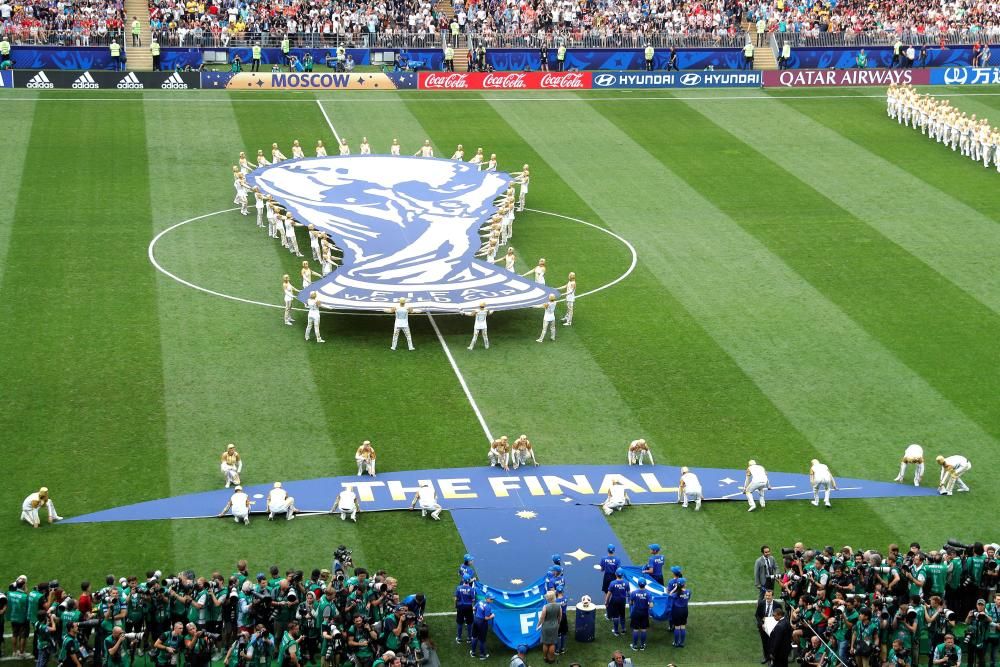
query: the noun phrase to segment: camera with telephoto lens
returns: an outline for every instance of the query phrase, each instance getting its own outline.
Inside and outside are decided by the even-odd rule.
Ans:
[[[180,579],[175,577],[176,578],[166,578],[161,581],[164,587],[170,588],[178,586],[180,582]]]
[[[200,636],[210,641],[218,641],[221,636],[219,633],[215,633],[204,631],[200,632]]]
[[[122,635],[126,640],[131,641],[140,641],[143,637],[143,632],[129,632]]]
[[[799,552],[794,548],[781,547],[780,551],[783,556],[798,556]]]
[[[340,545],[334,552],[333,557],[335,562],[339,563],[345,570],[353,566],[352,550],[347,548],[345,545]]]

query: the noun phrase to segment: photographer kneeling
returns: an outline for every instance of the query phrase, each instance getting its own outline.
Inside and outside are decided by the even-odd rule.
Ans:
[[[934,648],[932,661],[933,665],[942,665],[950,667],[961,667],[962,663],[962,652],[960,647],[956,645],[954,636],[951,634],[947,634],[943,642]]]
[[[978,599],[974,609],[970,611],[966,618],[966,627],[963,641],[965,653],[969,667],[985,667],[985,644],[991,621],[990,617],[986,612],[986,604],[984,599]]]
[[[132,663],[132,654],[133,648],[138,641],[142,639],[142,632],[125,633],[121,626],[115,626],[110,635],[104,639],[104,654],[107,667],[129,667]]]
[[[194,623],[188,623],[186,627],[187,633],[184,638],[185,652],[185,667],[208,667],[211,661],[212,649],[212,643],[219,638],[219,634],[209,633],[202,630]]]

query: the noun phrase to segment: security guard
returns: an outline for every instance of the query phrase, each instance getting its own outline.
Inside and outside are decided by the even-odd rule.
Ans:
[[[290,42],[287,33],[283,37],[281,43],[281,47],[283,62],[286,65],[290,65]]]
[[[901,65],[901,56],[903,48],[903,44],[898,37],[893,46],[893,53],[891,62],[890,67],[895,67]]]
[[[557,71],[564,71],[565,60],[566,52],[566,48],[564,44],[560,44],[557,53]]]
[[[133,17],[133,20],[131,24],[132,46],[141,46],[141,39],[140,35],[141,31],[139,21],[137,17]]]
[[[790,66],[788,65],[791,54],[791,47],[789,42],[785,41],[782,46],[781,56],[779,64],[781,69],[786,69]]]
[[[11,46],[10,42],[7,39],[5,35],[4,37],[0,38],[0,62],[10,60]]]
[[[151,38],[150,50],[152,57],[153,71],[159,71],[160,67],[160,47],[154,34]]]
[[[262,51],[261,47],[259,43],[253,45],[252,50],[252,72],[258,72],[260,67],[261,61],[261,55]]]
[[[645,48],[644,54],[645,56],[645,65],[646,71],[651,71],[654,69],[653,64],[654,59],[655,51],[654,47],[649,43]]]
[[[752,42],[748,41],[743,49],[744,59],[745,68],[751,70],[754,68],[754,46]]]
[[[121,71],[121,47],[113,36],[112,41],[109,47],[111,57],[115,71]]]
[[[451,45],[448,45],[445,50],[445,70],[453,72],[455,71],[454,66],[454,50]]]

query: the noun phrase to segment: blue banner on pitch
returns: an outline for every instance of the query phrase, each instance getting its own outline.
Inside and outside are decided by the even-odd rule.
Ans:
[[[762,83],[762,76],[760,71],[739,71],[637,72],[620,71],[594,74],[592,81],[593,88],[628,88],[639,89],[650,88],[654,89],[671,88],[743,88],[760,87]]]
[[[930,84],[953,85],[975,85],[1000,84],[1000,67],[947,67],[930,70]]]

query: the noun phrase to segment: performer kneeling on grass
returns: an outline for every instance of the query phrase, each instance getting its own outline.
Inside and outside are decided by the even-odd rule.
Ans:
[[[230,443],[222,454],[220,468],[225,478],[225,488],[229,488],[232,485],[238,485],[241,483],[240,478],[240,474],[242,470],[242,460],[240,455],[236,449],[235,444]]]
[[[321,337],[320,330],[320,304],[317,291],[312,291],[309,298],[306,303],[308,312],[307,319],[307,325],[305,333],[305,341],[310,341],[310,331],[315,333],[317,343],[325,343],[325,340]]]
[[[48,514],[48,522],[52,523],[63,519],[59,516],[50,497],[47,487],[41,487],[38,491],[30,494],[23,500],[22,507],[21,519],[29,523],[36,529],[40,526],[39,510],[44,504]]]
[[[358,497],[353,488],[348,487],[343,489],[336,498],[330,511],[332,515],[339,512],[341,520],[346,520],[348,514],[353,522],[357,521],[357,514],[359,510],[359,502]]]
[[[544,309],[543,322],[543,327],[540,336],[535,342],[543,342],[546,332],[551,328],[551,340],[555,342],[556,336],[556,309],[557,307],[556,296],[550,293],[548,302],[534,307]]]
[[[280,482],[275,482],[273,487],[268,496],[267,503],[268,520],[273,520],[275,514],[285,512],[287,521],[294,519],[297,509],[294,504],[294,498],[288,495]]]
[[[468,349],[472,351],[481,332],[485,349],[489,349],[489,343],[487,329],[487,317],[493,312],[486,309],[486,302],[480,302],[478,310],[461,313],[475,318],[473,336]]]
[[[433,520],[440,520],[440,513],[443,509],[436,499],[436,492],[429,481],[424,481],[420,486],[411,503],[410,510],[415,509],[415,506],[419,503],[422,517],[425,517],[429,511]]]
[[[921,445],[915,443],[907,446],[902,459],[901,458],[899,473],[894,480],[896,482],[903,482],[909,464],[914,464],[914,475],[913,482],[914,486],[920,486],[924,470],[924,453]]]
[[[235,523],[243,522],[246,526],[250,524],[249,514],[251,505],[255,504],[243,490],[242,486],[237,485],[232,495],[224,508],[218,515],[218,517],[224,516],[226,512],[231,510]]]
[[[408,324],[408,315],[411,313],[423,312],[417,309],[408,308],[406,305],[406,300],[404,296],[399,298],[398,306],[385,309],[385,312],[390,313],[395,315],[395,321],[391,345],[390,349],[395,351],[400,331],[403,331],[410,351],[414,351],[410,330]]]
[[[757,492],[759,499],[761,508],[765,508],[766,504],[764,495],[766,490],[771,488],[767,473],[763,466],[757,464],[756,460],[750,459],[746,472],[744,487],[740,490],[745,494],[749,504],[748,511],[752,512],[757,508],[753,496],[754,492]]]
[[[488,452],[488,459],[491,467],[499,467],[505,471],[509,470],[510,454],[510,449],[508,443],[508,437],[505,434],[498,439],[493,441]]]
[[[521,434],[514,442],[512,448],[512,455],[513,465],[515,469],[521,466],[527,465],[529,459],[533,466],[538,466],[532,445],[525,434]]]
[[[824,505],[831,508],[830,499],[831,489],[837,489],[836,482],[831,473],[829,467],[821,463],[816,459],[812,459],[809,473],[813,494],[813,499],[810,503],[814,506],[818,506],[820,489],[822,488],[824,492]]]
[[[357,476],[360,476],[365,473],[373,477],[376,476],[375,465],[376,467],[376,453],[370,442],[366,440],[356,449],[355,459],[358,466]]]
[[[615,510],[619,511],[626,506],[631,504],[626,488],[620,481],[616,479],[609,488],[606,499],[602,505],[603,512],[609,517]]]
[[[946,458],[940,455],[936,457],[936,461],[941,467],[941,473],[939,485],[939,494],[952,496],[956,482],[959,486],[959,492],[968,492],[970,489],[961,478],[964,473],[971,469],[971,464],[966,457],[959,455],[950,456]]]
[[[696,474],[690,471],[688,467],[682,467],[680,480],[678,486],[678,496],[683,508],[687,508],[689,501],[694,500],[695,504],[694,510],[699,512],[703,498],[702,486],[699,479]]]
[[[631,442],[628,448],[628,465],[643,465],[645,459],[648,455],[650,465],[655,465],[651,451],[647,443],[644,439],[638,439]]]

